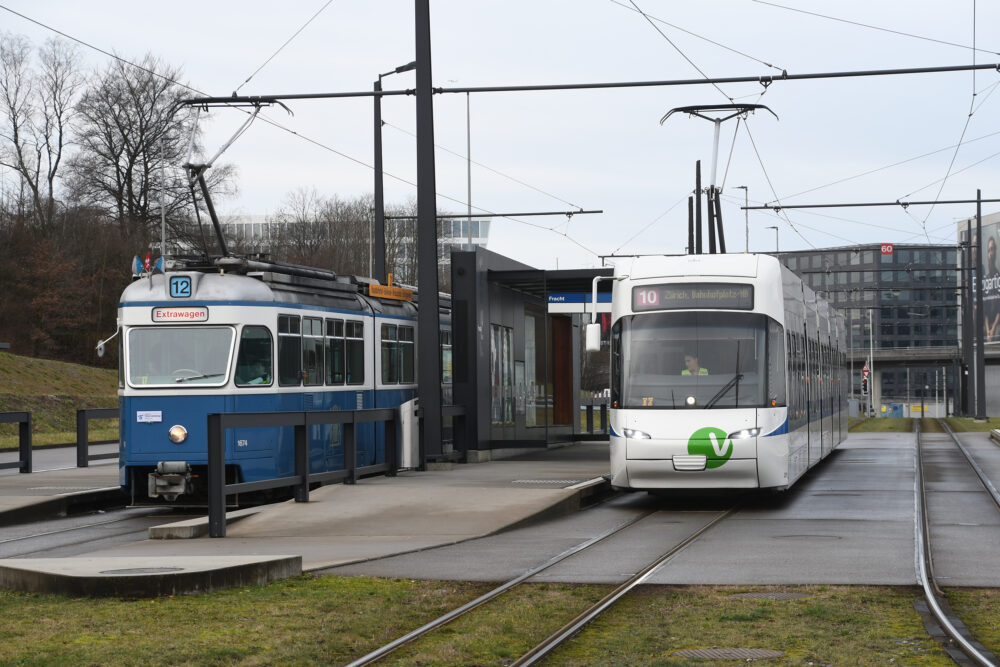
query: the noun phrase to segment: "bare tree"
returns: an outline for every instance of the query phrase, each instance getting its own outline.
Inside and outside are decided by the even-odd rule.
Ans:
[[[185,158],[194,122],[189,115],[175,112],[185,91],[178,82],[180,71],[147,54],[136,66],[116,59],[99,75],[96,83],[82,97],[79,104],[78,139],[80,150],[69,163],[71,193],[77,202],[100,210],[117,225],[123,238],[148,235],[158,226],[162,206],[167,218],[179,227],[189,224],[192,200],[188,179],[175,171]],[[226,166],[217,166],[208,172],[207,178],[211,191],[220,195],[232,181],[233,170]]]
[[[75,48],[66,42],[54,39],[48,40],[38,51],[38,69],[33,69],[31,63],[32,46],[23,36],[3,34],[0,38],[0,94],[4,113],[3,144],[0,148],[0,164],[11,168],[18,174],[23,195],[22,200],[29,218],[44,226],[50,226],[55,220],[55,198],[56,180],[66,149],[69,124],[74,114],[74,105],[84,82],[79,71],[79,55]]]

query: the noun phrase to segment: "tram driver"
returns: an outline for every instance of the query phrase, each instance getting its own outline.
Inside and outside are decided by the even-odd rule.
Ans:
[[[687,352],[684,356],[685,369],[681,371],[681,375],[689,376],[693,375],[702,376],[706,376],[709,374],[707,369],[701,366],[697,354],[692,352]]]

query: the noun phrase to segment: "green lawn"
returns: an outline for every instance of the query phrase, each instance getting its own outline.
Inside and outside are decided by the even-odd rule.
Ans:
[[[282,582],[209,594],[148,600],[78,599],[0,591],[0,663],[16,665],[55,664],[176,665],[345,664],[487,591],[491,584],[305,575]],[[718,647],[775,649],[787,654],[767,664],[951,665],[943,650],[927,634],[912,604],[920,592],[913,587],[787,586],[643,586],[581,632],[546,663],[560,665],[650,665],[693,664],[671,656],[677,650]],[[383,662],[400,665],[506,665],[612,589],[606,585],[530,584],[515,589],[448,626],[414,642]],[[991,650],[1000,650],[1000,600],[995,589],[965,589],[949,595],[953,605]],[[776,591],[800,593],[806,597],[788,600],[750,599],[733,595]]]

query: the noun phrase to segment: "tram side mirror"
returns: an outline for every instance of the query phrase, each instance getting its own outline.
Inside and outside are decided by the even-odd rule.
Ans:
[[[96,350],[97,350],[97,354],[99,357],[103,357],[105,352],[105,346],[103,341],[98,343]]]
[[[601,325],[598,323],[590,323],[586,325],[585,335],[586,337],[586,351],[591,352],[600,351]]]

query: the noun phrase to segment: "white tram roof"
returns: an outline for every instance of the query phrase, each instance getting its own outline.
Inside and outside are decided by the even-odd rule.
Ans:
[[[761,270],[779,272],[779,261],[771,255],[738,253],[727,254],[712,254],[648,257],[639,257],[616,266],[615,276],[627,276],[633,280],[638,280],[668,277],[708,276],[754,278],[760,275]]]

